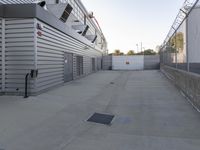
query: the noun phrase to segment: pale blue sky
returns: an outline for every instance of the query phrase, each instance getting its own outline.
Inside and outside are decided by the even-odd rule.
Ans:
[[[162,44],[178,12],[184,1],[185,0],[81,0],[86,7],[88,11],[93,11],[96,18],[97,18],[105,36],[108,42],[109,52],[113,52],[115,49],[119,49],[124,52],[126,52],[130,49],[137,50],[136,44],[142,41],[144,49],[150,48],[155,49],[156,46]]]

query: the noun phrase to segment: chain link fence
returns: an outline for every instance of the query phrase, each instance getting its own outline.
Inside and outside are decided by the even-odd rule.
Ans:
[[[199,21],[200,14],[200,4],[199,0],[186,0],[183,5],[178,14],[160,50],[161,64],[165,65],[179,69],[200,74],[200,19]]]

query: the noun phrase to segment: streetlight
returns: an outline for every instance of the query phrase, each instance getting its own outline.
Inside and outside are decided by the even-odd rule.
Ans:
[[[137,44],[136,43],[137,49],[137,54],[139,50],[139,45]]]
[[[143,47],[143,55],[145,55],[145,47]]]

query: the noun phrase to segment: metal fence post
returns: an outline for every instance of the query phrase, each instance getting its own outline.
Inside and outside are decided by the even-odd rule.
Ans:
[[[175,31],[175,64],[176,70],[178,68],[178,64],[177,53],[177,40],[176,42],[177,38],[176,37],[177,31]]]
[[[189,35],[188,30],[188,16],[186,19],[186,48],[187,62],[187,71],[190,72],[190,68],[189,57],[189,53],[188,40],[188,33]]]

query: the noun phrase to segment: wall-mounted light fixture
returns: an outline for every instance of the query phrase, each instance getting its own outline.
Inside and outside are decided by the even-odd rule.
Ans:
[[[94,13],[92,11],[88,13],[88,17],[90,18],[94,18]]]

